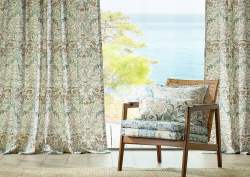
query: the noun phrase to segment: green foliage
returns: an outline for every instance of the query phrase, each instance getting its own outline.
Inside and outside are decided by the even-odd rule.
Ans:
[[[105,87],[111,87],[115,90],[121,90],[125,89],[139,86],[145,84],[151,84],[155,81],[147,77],[151,74],[151,69],[150,65],[159,63],[159,61],[147,58],[143,56],[135,56],[131,54],[137,49],[146,47],[146,43],[142,42],[135,41],[127,36],[128,33],[138,36],[142,36],[142,31],[140,30],[134,25],[129,22],[130,17],[124,15],[120,12],[113,13],[109,11],[104,11],[106,12],[102,12],[102,18],[101,22],[102,26],[103,42],[103,49],[104,71],[104,77]]]

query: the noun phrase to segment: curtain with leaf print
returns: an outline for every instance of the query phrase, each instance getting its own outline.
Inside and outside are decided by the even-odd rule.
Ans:
[[[2,153],[9,153],[30,154],[37,153],[60,154],[64,152],[78,153],[90,151],[99,152],[107,151],[104,112],[104,93],[102,63],[102,49],[100,25],[100,4],[99,0],[0,0],[0,147]]]
[[[218,98],[218,102],[220,105],[221,128],[222,144],[222,151],[229,153],[241,153],[243,154],[250,153],[250,45],[250,2],[243,0],[206,0],[206,33],[205,56],[205,80],[220,79]],[[212,135],[211,142],[215,142],[215,134],[212,130]]]

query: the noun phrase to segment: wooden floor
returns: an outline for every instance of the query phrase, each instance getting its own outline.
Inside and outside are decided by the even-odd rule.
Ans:
[[[89,153],[85,154],[74,154],[52,155],[41,154],[33,155],[19,155],[15,154],[5,155],[0,155],[0,168],[39,168],[37,167],[46,168],[75,168],[98,167],[117,167],[118,161],[118,150],[113,150],[108,154],[93,154]],[[157,163],[157,158],[156,151],[150,150],[125,150],[123,167],[144,168],[181,168],[182,155],[182,151],[176,150],[162,150],[162,163],[160,164]],[[216,154],[203,154],[202,151],[189,151],[188,168],[217,168],[217,163]],[[239,168],[250,168],[250,155],[230,154],[223,154],[223,167],[226,168],[238,167]]]

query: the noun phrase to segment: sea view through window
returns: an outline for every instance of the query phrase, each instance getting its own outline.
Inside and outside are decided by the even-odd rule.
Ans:
[[[200,80],[204,80],[204,61],[205,27],[205,14],[201,11],[197,11],[190,9],[186,11],[174,13],[159,11],[159,13],[152,12],[149,7],[146,11],[140,10],[144,13],[133,13],[121,7],[123,3],[129,3],[130,1],[120,1],[115,11],[115,5],[110,6],[103,5],[102,13],[103,21],[102,19],[103,47],[104,66],[105,92],[105,108],[106,122],[120,122],[122,115],[122,104],[125,102],[137,101],[137,97],[151,97],[150,88],[152,84],[160,84],[165,85],[167,78],[183,79]],[[131,119],[138,114],[138,109],[131,109],[128,116]],[[104,0],[100,4],[109,3],[115,2],[110,0]],[[123,30],[122,35],[119,31],[119,26]],[[136,27],[131,30],[132,26],[125,26],[130,24]],[[127,18],[117,20],[124,15]],[[106,11],[110,11],[108,15]],[[141,77],[142,82],[139,82]]]

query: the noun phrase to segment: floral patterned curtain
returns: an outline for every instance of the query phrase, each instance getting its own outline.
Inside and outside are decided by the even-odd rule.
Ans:
[[[100,25],[100,4],[99,0],[0,0],[0,148],[2,153],[11,153],[28,154],[39,153],[60,154],[64,152],[79,153],[88,151],[103,152],[107,151],[104,112],[104,93],[102,63],[102,49]]]
[[[205,61],[205,80],[220,79],[218,98],[218,102],[220,105],[221,128],[222,144],[222,151],[229,153],[250,153],[250,91],[250,30],[250,5],[249,1],[241,0],[206,0],[206,28]],[[215,141],[215,135],[213,130],[211,141]]]

